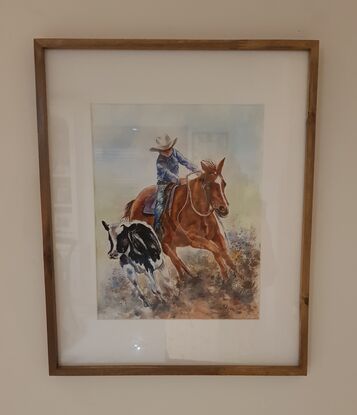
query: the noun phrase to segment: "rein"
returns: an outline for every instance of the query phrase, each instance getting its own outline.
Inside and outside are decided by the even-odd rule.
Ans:
[[[183,210],[186,206],[189,200],[192,209],[198,216],[203,217],[207,217],[212,214],[214,210],[212,206],[210,205],[209,209],[206,213],[202,213],[198,211],[195,207],[193,203],[192,195],[192,191],[190,186],[189,183],[189,176],[190,176],[198,173],[194,172],[190,173],[186,176],[187,184],[186,182],[187,190],[187,194],[186,199],[184,204],[180,210],[177,216],[177,221],[180,225],[180,216]],[[182,228],[181,224],[180,227]]]
[[[187,175],[187,183],[188,193],[190,201],[191,207],[195,213],[201,217],[206,217],[210,215],[213,211],[214,210],[207,198],[207,195],[205,191],[205,193],[207,201],[209,204],[209,208],[207,212],[206,213],[202,213],[198,211],[195,207],[193,203],[192,195],[192,191],[189,184],[188,177],[191,174]]]

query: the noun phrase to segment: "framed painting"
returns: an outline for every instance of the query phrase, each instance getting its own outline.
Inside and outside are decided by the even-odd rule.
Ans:
[[[311,242],[315,129],[317,92],[318,40],[126,40],[84,39],[36,39],[34,43],[38,124],[40,173],[49,365],[50,375],[306,375],[307,369],[310,246]]]

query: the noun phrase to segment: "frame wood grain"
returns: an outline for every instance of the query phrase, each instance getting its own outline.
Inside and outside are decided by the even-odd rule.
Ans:
[[[46,301],[49,375],[56,375],[232,375],[306,375],[308,356],[308,323],[310,262],[314,169],[315,136],[316,120],[319,42],[315,40],[184,40],[172,39],[168,40],[156,39],[43,39],[34,39],[36,94],[41,198],[43,243],[44,272]],[[301,250],[300,318],[299,362],[297,366],[233,365],[107,365],[85,366],[64,366],[59,364],[56,307],[53,239],[48,134],[45,55],[46,49],[69,49],[82,50],[86,49],[111,50],[158,50],[255,51],[307,51],[309,55],[308,113],[306,119],[306,134],[302,233]]]

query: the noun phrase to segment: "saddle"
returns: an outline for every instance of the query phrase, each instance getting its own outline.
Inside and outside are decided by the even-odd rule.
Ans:
[[[168,208],[170,212],[171,210],[172,204],[175,191],[178,186],[174,183],[169,183],[166,187],[164,193],[164,213]],[[157,192],[157,187],[155,187],[155,189],[145,200],[144,204],[143,213],[146,215],[154,215],[154,211],[155,207]]]

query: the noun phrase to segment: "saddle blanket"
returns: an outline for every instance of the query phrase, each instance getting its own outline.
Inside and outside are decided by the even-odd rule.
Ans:
[[[167,208],[171,211],[171,208],[175,191],[178,186],[174,183],[170,183],[166,186],[164,194],[164,212]],[[152,215],[154,214],[157,192],[157,188],[155,188],[156,190],[151,194],[147,197],[144,204],[143,213],[147,215]]]

